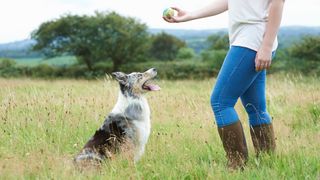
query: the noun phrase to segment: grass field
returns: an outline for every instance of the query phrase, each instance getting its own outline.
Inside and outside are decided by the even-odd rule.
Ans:
[[[135,165],[121,156],[116,160],[106,163],[98,169],[93,168],[81,171],[73,166],[72,159],[88,139],[101,124],[104,118],[114,105],[118,92],[118,87],[114,81],[104,80],[89,81],[81,80],[61,80],[53,81],[22,79],[0,79],[0,179],[147,179],[320,179],[320,79],[315,77],[306,78],[301,76],[273,75],[268,78],[268,108],[274,119],[277,147],[277,154],[270,156],[265,155],[258,159],[254,157],[254,152],[250,137],[246,114],[240,103],[235,106],[243,123],[249,147],[250,158],[246,169],[242,172],[229,172],[225,167],[226,161],[221,143],[219,139],[209,101],[210,92],[215,79],[199,81],[188,80],[182,81],[158,81],[163,90],[147,94],[152,112],[152,131],[145,154],[140,162]]]
[[[75,57],[71,56],[61,56],[63,57],[58,57],[46,59],[42,58],[27,58],[15,59],[15,61],[17,64],[17,66],[27,66],[31,67],[36,66],[41,64],[45,64],[55,66],[68,66],[76,63],[77,61]]]

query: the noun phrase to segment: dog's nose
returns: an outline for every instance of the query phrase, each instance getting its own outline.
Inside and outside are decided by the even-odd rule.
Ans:
[[[150,69],[155,72],[158,70],[155,68]]]

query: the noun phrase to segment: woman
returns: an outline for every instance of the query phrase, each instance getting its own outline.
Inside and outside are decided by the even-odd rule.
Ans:
[[[245,138],[242,126],[234,107],[239,96],[248,114],[250,125],[250,133],[252,137],[254,147],[258,155],[261,152],[273,152],[275,148],[275,141],[272,123],[266,108],[265,88],[266,80],[266,71],[270,66],[273,53],[277,47],[277,33],[280,25],[284,3],[284,0],[217,0],[200,10],[189,12],[173,7],[177,12],[177,16],[167,17],[163,17],[167,22],[176,23],[217,15],[228,10],[229,16],[229,32],[230,48],[219,73],[216,83],[211,96],[211,104],[217,123],[220,137],[227,155],[228,163],[228,167],[234,169],[243,168],[248,158],[248,152]]]

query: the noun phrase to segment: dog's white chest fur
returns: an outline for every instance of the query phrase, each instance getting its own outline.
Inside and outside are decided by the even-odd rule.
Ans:
[[[131,119],[135,129],[136,134],[135,138],[136,146],[134,158],[135,161],[138,161],[141,157],[144,152],[145,146],[148,140],[150,133],[151,129],[150,114],[150,109],[147,101],[145,97],[134,98],[130,97],[125,97],[120,91],[118,98],[118,100],[115,106],[111,112],[111,113],[116,114],[127,114],[128,109],[129,107],[138,105],[141,109],[140,108],[135,112],[130,112]],[[135,111],[135,109],[132,110]]]

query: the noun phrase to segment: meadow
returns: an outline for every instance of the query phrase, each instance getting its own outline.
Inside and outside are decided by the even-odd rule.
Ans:
[[[17,66],[32,67],[37,66],[43,64],[54,66],[69,66],[75,64],[77,61],[75,57],[73,56],[58,56],[60,57],[48,58],[40,58],[42,57],[36,58],[18,58],[13,60],[18,64],[16,64]]]
[[[107,78],[88,81],[84,80],[46,80],[24,79],[0,79],[0,179],[170,179],[320,179],[320,78],[295,75],[276,74],[268,76],[267,98],[268,102],[268,109],[273,118],[276,137],[277,149],[275,155],[264,155],[258,158],[255,157],[248,126],[247,116],[240,102],[237,103],[236,107],[244,127],[249,149],[250,159],[244,171],[229,172],[225,167],[226,159],[217,131],[209,101],[212,86],[216,79],[198,80],[182,80],[178,81],[158,80],[159,85],[163,87],[161,91],[147,94],[152,114],[152,132],[143,157],[139,163],[135,164],[121,156],[114,160],[107,162],[98,168],[78,169],[74,166],[72,159],[77,154],[84,144],[101,124],[116,102],[118,91],[117,83]]]

